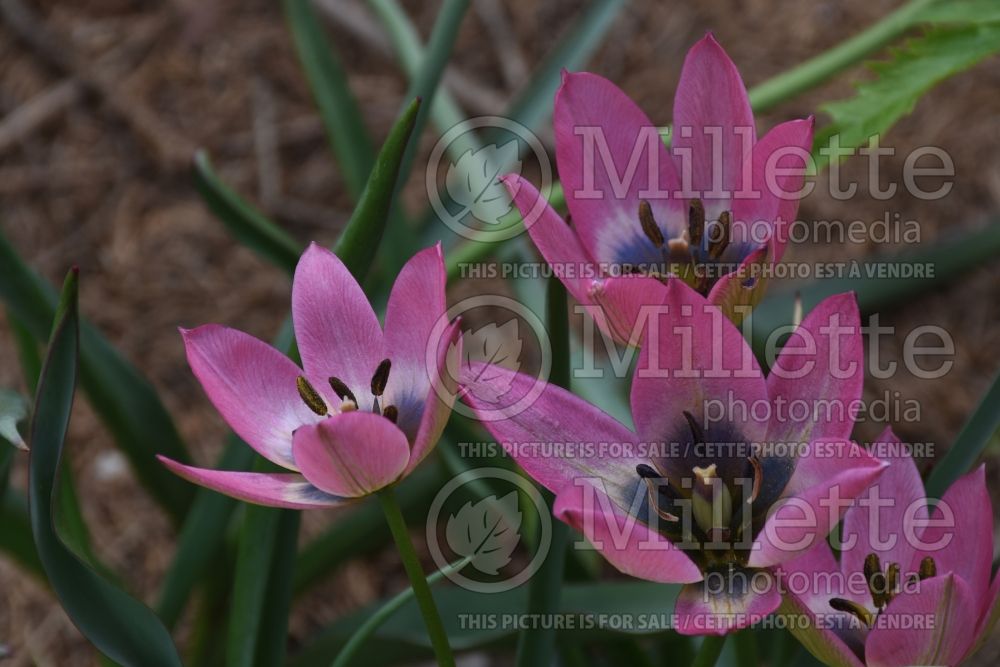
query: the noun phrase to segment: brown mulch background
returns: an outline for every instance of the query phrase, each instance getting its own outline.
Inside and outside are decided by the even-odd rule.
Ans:
[[[155,383],[199,462],[213,461],[225,429],[188,370],[176,327],[218,321],[270,339],[287,307],[289,284],[283,273],[240,246],[207,211],[192,186],[188,162],[195,147],[207,147],[223,177],[302,241],[333,242],[351,207],[283,22],[279,2],[224,0],[31,2],[0,2],[0,226],[25,259],[42,274],[56,282],[73,263],[82,269],[82,311]],[[711,28],[753,85],[839,42],[901,4],[888,0],[705,0],[693,3],[635,0],[622,12],[588,68],[614,79],[660,124],[668,123],[673,92],[685,50]],[[994,59],[938,87],[894,128],[887,142],[898,154],[882,161],[885,172],[898,179],[906,152],[919,145],[938,145],[950,153],[958,169],[952,194],[940,201],[921,201],[904,194],[879,202],[864,191],[845,203],[817,193],[805,201],[799,215],[807,220],[880,220],[887,212],[918,221],[924,245],[984,224],[1000,210],[1000,62]],[[971,271],[958,282],[902,307],[881,320],[903,332],[883,342],[882,358],[899,360],[906,332],[926,323],[946,327],[956,343],[955,368],[941,381],[922,380],[906,373],[867,383],[869,399],[891,392],[920,403],[921,421],[896,425],[903,440],[948,446],[1000,366],[1000,276],[996,265]],[[152,601],[172,554],[173,528],[137,484],[85,401],[78,402],[69,447],[85,512],[98,553],[143,598]],[[583,1],[477,0],[463,24],[449,81],[468,114],[496,113],[580,11]],[[16,650],[4,667],[96,665],[95,657],[43,586],[0,556],[0,638]],[[318,3],[374,137],[383,137],[399,107],[407,85],[375,20],[361,1],[327,0]],[[295,643],[338,616],[402,586],[403,576],[391,554],[346,566],[296,608],[291,636]],[[854,71],[757,119],[761,131],[782,120],[815,112],[820,102],[848,95]],[[866,257],[893,249],[869,245],[799,245],[789,249],[789,261]],[[10,331],[0,314],[0,386],[23,388]],[[405,2],[425,40],[439,3]],[[426,207],[419,162],[404,199],[412,212]],[[845,176],[863,182],[868,163],[856,158],[845,167]],[[14,27],[16,7],[27,7],[36,24]],[[976,659],[992,665],[1000,654],[996,639]],[[307,533],[332,520],[330,516],[309,515]],[[513,42],[489,19],[499,9]],[[987,472],[991,485],[1000,482],[1000,461]],[[859,436],[872,438],[880,428],[864,423]],[[436,130],[423,137],[424,155],[437,136]],[[23,463],[14,474],[15,485],[25,482]]]

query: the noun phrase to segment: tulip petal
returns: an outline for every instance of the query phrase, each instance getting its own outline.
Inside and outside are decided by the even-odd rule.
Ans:
[[[677,237],[687,223],[682,202],[666,195],[679,187],[674,165],[654,125],[626,94],[611,82],[597,75],[585,73],[565,73],[556,98],[553,118],[559,174],[565,189],[567,205],[583,245],[597,261],[620,263],[662,263],[662,252],[644,235],[638,216],[640,200],[647,200],[662,234],[667,238]]]
[[[423,412],[412,443],[411,451],[406,473],[410,472],[427,456],[438,441],[448,421],[458,390],[457,378],[453,378],[448,369],[456,366],[462,358],[462,341],[460,321],[450,324],[441,339],[434,378],[427,390],[423,403]]]
[[[885,609],[868,635],[865,648],[866,664],[870,667],[903,667],[913,665],[959,665],[973,642],[977,619],[973,608],[974,596],[968,584],[959,576],[950,573],[922,581],[918,592],[899,594]]]
[[[780,443],[803,443],[819,439],[847,439],[852,432],[864,377],[864,361],[859,309],[853,292],[828,297],[811,310],[791,335],[773,364],[767,379],[768,394],[772,402],[783,402],[787,409],[773,411],[768,431],[768,441]],[[804,419],[793,410],[793,406],[804,406],[808,416]]]
[[[865,449],[850,441],[816,441],[810,444],[808,451],[797,459],[794,470],[782,497],[772,506],[762,529],[755,539],[749,565],[756,567],[774,566],[823,541],[845,512],[845,502],[857,497],[875,481],[888,465],[871,456]]]
[[[736,630],[747,627],[764,619],[781,605],[781,594],[766,571],[749,571],[738,570],[730,572],[709,572],[702,582],[684,585],[674,606],[677,617],[676,631],[683,635],[724,635]]]
[[[428,354],[428,347],[432,345],[437,349],[440,341],[430,341],[436,332],[447,330],[446,324],[445,273],[440,244],[417,253],[404,265],[392,288],[386,311],[382,356],[392,362],[382,406],[395,406],[398,411],[397,424],[411,441],[415,438],[425,410],[425,403],[436,367],[428,364],[428,359],[438,358],[434,353]]]
[[[930,526],[920,534],[921,545],[917,559],[927,556],[933,557],[938,573],[953,572],[967,582],[978,603],[975,608],[982,609],[985,605],[989,590],[993,551],[992,531],[993,527],[991,501],[985,481],[985,468],[981,465],[978,469],[956,480],[945,493],[938,508],[931,513],[931,520],[935,521],[938,517],[947,522],[949,513],[943,513],[946,506],[954,518],[950,525]]]
[[[292,361],[264,342],[237,330],[215,325],[207,325],[191,330],[181,330],[189,364],[212,403],[235,432],[261,455],[278,465],[291,470],[297,470],[292,455],[292,434],[300,425],[317,422],[319,417],[308,408],[298,393],[295,379],[303,373]]]
[[[899,450],[900,441],[890,428],[886,428],[878,440],[881,459],[889,464],[875,483],[859,498],[859,502],[845,511],[842,535],[844,548],[841,554],[841,566],[844,574],[862,572],[866,555],[876,553],[884,566],[897,562],[905,574],[912,572],[916,564],[914,560],[915,547],[906,538],[907,530],[903,527],[926,518],[927,514],[923,483],[913,459]]]
[[[409,458],[409,445],[404,434],[387,419],[374,413],[357,411],[336,415],[313,426],[303,427],[294,434],[293,449],[295,459],[307,480],[327,493],[350,498],[367,495],[384,487],[399,478],[405,469]]]
[[[593,279],[598,277],[597,266],[582,244],[574,228],[569,224],[547,203],[542,204],[539,200],[542,196],[532,183],[516,174],[508,174],[501,179],[522,215],[526,229],[541,255],[554,270],[569,292],[581,303],[590,303],[588,288]]]
[[[360,402],[359,408],[367,410],[371,405],[370,381],[381,359],[382,331],[377,318],[362,289],[343,263],[334,253],[313,243],[305,251],[296,267],[292,292],[292,310],[296,338],[307,377],[317,390],[336,404],[340,403],[330,388],[329,379],[334,376],[345,382]]]
[[[199,468],[182,464],[158,455],[160,462],[177,475],[191,482],[245,502],[272,507],[295,509],[308,509],[339,506],[349,502],[349,499],[328,494],[309,483],[302,475],[291,473],[284,474],[226,471]]]
[[[773,253],[771,244],[766,244],[747,254],[735,270],[721,277],[713,286],[707,297],[712,304],[718,306],[730,320],[737,324],[741,322],[755,305],[763,298],[768,280],[768,270],[774,263]]]
[[[605,481],[609,495],[623,508],[629,508],[639,478],[635,466],[649,460],[639,455],[635,434],[606,413],[556,385],[538,385],[537,378],[497,366],[476,364],[469,367],[462,379],[463,398],[494,437],[531,477],[554,493],[573,485],[578,478],[599,478]],[[524,409],[515,407],[518,399],[540,389],[537,398]],[[507,401],[509,396],[515,397],[513,403]]]
[[[690,184],[694,190],[701,192],[709,219],[714,219],[728,204],[731,194],[742,187],[742,164],[756,140],[753,116],[743,81],[735,65],[712,35],[708,34],[690,49],[685,59],[676,92],[673,113],[674,129],[672,139],[673,154],[683,183],[684,170],[690,170]],[[715,137],[710,132],[722,133]]]
[[[571,483],[558,492],[553,507],[553,515],[582,533],[587,540],[614,566],[623,573],[642,579],[663,583],[690,583],[702,580],[702,573],[694,562],[666,538],[653,530],[640,520],[624,511],[602,490],[601,485],[580,479],[578,483]]]
[[[985,642],[990,638],[995,627],[1000,619],[1000,572],[994,579],[989,591],[987,598],[987,603],[984,609],[976,631],[976,639],[975,643],[965,657],[967,658],[980,649]]]
[[[587,310],[602,330],[608,332],[614,340],[624,345],[639,346],[645,329],[646,318],[662,309],[662,305],[666,299],[666,286],[659,280],[651,277],[638,275],[628,275],[594,281],[590,291],[590,297],[595,304]]]

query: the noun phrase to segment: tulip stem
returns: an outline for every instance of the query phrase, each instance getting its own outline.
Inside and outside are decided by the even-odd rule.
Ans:
[[[376,494],[380,501],[388,524],[411,584],[425,623],[438,663],[440,667],[454,667],[455,663],[445,630],[425,576],[410,538],[408,530],[393,489],[389,486]]]
[[[693,667],[713,667],[716,663],[723,649],[726,639],[726,635],[720,636],[706,636],[703,641],[693,663]]]

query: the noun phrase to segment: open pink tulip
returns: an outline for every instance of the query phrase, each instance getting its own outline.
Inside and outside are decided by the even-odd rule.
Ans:
[[[865,496],[868,500],[845,512],[840,562],[825,542],[782,567],[782,575],[790,582],[783,611],[796,617],[793,632],[815,656],[828,665],[848,667],[902,667],[912,665],[957,665],[973,655],[1000,618],[1000,575],[990,583],[993,549],[993,517],[983,467],[959,479],[947,490],[938,507],[929,512],[923,484],[913,460],[899,448],[887,458],[891,465]],[[880,439],[880,446],[901,444],[889,428]]]
[[[609,291],[648,288],[647,304],[659,298],[656,315],[647,318],[646,334],[630,392],[634,430],[559,387],[548,385],[529,408],[494,419],[498,400],[514,402],[530,391],[535,378],[496,368],[474,370],[465,397],[493,434],[529,475],[556,494],[554,514],[578,530],[621,572],[652,581],[684,584],[676,604],[679,633],[720,634],[748,625],[777,609],[782,599],[771,578],[771,569],[827,535],[844,508],[823,504],[831,496],[849,500],[865,490],[885,466],[849,440],[862,387],[862,345],[857,304],[851,294],[829,297],[810,312],[790,338],[766,379],[737,328],[715,307],[676,278],[664,284],[649,278],[609,280]],[[806,407],[805,418],[790,403]]]
[[[364,293],[342,262],[331,252],[312,243],[300,260],[293,280],[292,307],[295,332],[304,370],[274,348],[245,333],[213,324],[182,332],[189,362],[211,401],[236,433],[265,458],[290,472],[286,473],[231,472],[190,467],[161,457],[162,462],[183,478],[236,498],[261,505],[301,509],[337,505],[382,489],[409,473],[434,447],[450,414],[455,389],[437,384],[449,382],[445,369],[448,355],[460,354],[458,322],[449,325],[439,341],[430,340],[446,310],[444,265],[439,245],[417,253],[402,269],[389,297],[384,332]],[[427,354],[429,345],[436,345],[437,353]]]
[[[561,280],[580,303],[592,305],[603,276],[627,273],[679,277],[737,322],[761,298],[770,266],[781,259],[788,238],[784,231],[795,218],[806,155],[812,145],[813,119],[783,122],[757,141],[752,111],[738,70],[710,33],[688,52],[677,88],[673,110],[672,150],[665,148],[655,127],[639,107],[611,82],[592,73],[566,73],[555,100],[554,119],[558,168],[571,218],[565,221],[549,206],[538,205],[539,191],[519,175],[507,175],[503,180],[525,220],[529,233],[545,260],[558,269]],[[621,343],[636,344],[635,312],[620,312],[598,323]]]

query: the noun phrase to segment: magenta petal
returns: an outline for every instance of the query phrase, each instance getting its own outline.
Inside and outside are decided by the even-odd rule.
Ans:
[[[966,656],[967,659],[980,648],[991,636],[995,627],[1000,619],[1000,572],[994,579],[987,596],[985,609],[984,607],[976,632],[976,642],[972,648]]]
[[[457,366],[462,357],[462,340],[460,322],[456,321],[448,326],[441,340],[437,356],[437,363],[433,380],[427,389],[422,415],[412,442],[410,457],[406,471],[410,472],[427,456],[438,441],[448,421],[455,399],[458,394],[458,379],[451,376],[449,369]]]
[[[953,572],[966,581],[979,604],[977,608],[983,608],[989,591],[993,552],[991,499],[985,482],[985,468],[981,465],[978,469],[958,479],[947,491],[941,500],[941,504],[932,514],[932,521],[939,517],[946,521],[948,516],[943,508],[947,507],[954,518],[950,525],[929,527],[920,534],[921,546],[916,558],[927,556],[934,558],[938,573]]]
[[[583,244],[593,258],[602,262],[661,262],[660,251],[651,244],[642,231],[638,215],[640,199],[649,201],[654,217],[666,238],[676,237],[686,223],[685,213],[680,200],[665,195],[679,187],[673,163],[652,122],[617,86],[600,76],[589,73],[566,73],[556,97],[553,121],[555,129],[558,170],[565,190],[568,207]],[[606,155],[614,165],[606,164]]]
[[[581,243],[577,233],[547,202],[543,204],[539,201],[542,196],[532,183],[516,174],[508,174],[501,179],[522,215],[530,237],[547,263],[552,267],[569,292],[581,303],[590,303],[588,292],[591,281],[598,276],[596,264]]]
[[[845,512],[843,524],[843,550],[841,556],[842,571],[846,574],[863,571],[865,556],[876,552],[883,564],[898,563],[905,574],[914,570],[914,546],[906,539],[907,525],[911,531],[915,520],[923,520],[927,515],[923,483],[912,457],[904,454],[892,456],[899,451],[900,441],[890,428],[886,428],[878,440],[878,451],[885,450],[882,460],[889,464],[877,480],[861,496],[858,503]]]
[[[623,573],[642,579],[664,583],[689,583],[701,580],[702,574],[693,561],[667,539],[621,509],[599,487],[581,479],[579,483],[568,485],[558,492],[553,508],[554,515],[582,533],[587,540],[614,566]]]
[[[182,330],[188,362],[213,404],[233,430],[262,456],[287,469],[296,470],[291,449],[293,431],[301,425],[315,422],[319,419],[305,404],[297,392],[296,379],[303,373],[292,361],[267,344],[243,332],[216,325],[207,325],[191,330]]]
[[[295,434],[293,445],[295,458],[305,478],[317,487],[331,494],[346,497],[360,497],[381,489],[399,478],[405,469],[409,458],[409,446],[404,434],[387,419],[373,413],[354,411],[333,416],[315,425],[301,428]]]
[[[677,621],[676,631],[683,635],[724,635],[759,622],[779,608],[782,600],[778,587],[774,585],[769,574],[763,571],[751,572],[737,571],[728,576],[722,573],[709,573],[703,582],[685,585],[678,596],[675,606]]]
[[[621,505],[629,507],[639,480],[635,466],[648,460],[639,454],[635,435],[612,417],[566,390],[554,385],[536,385],[537,379],[499,366],[471,365],[463,379],[463,398],[494,437],[532,478],[553,492],[558,492],[584,478],[601,478],[606,485],[606,491]],[[536,399],[524,409],[503,410],[509,396],[522,397],[537,388],[542,388]]]
[[[264,506],[294,509],[309,509],[342,505],[349,500],[322,491],[305,480],[302,475],[291,473],[282,474],[226,471],[206,469],[185,465],[158,455],[160,462],[177,475],[191,482],[243,501]]]
[[[753,116],[743,81],[736,67],[713,36],[709,34],[692,47],[686,56],[676,92],[673,113],[672,148],[682,182],[686,163],[690,165],[690,184],[695,191],[706,193],[722,189],[724,196],[703,195],[704,199],[725,202],[742,184],[742,165],[756,139]],[[714,219],[718,212],[706,201],[709,218]],[[691,152],[686,159],[681,159],[686,150]],[[713,137],[712,131],[721,133],[721,137]],[[713,177],[713,166],[718,172],[718,177]]]
[[[870,667],[904,667],[912,665],[959,665],[973,643],[977,619],[973,610],[974,596],[968,584],[957,575],[947,574],[922,581],[919,592],[899,595],[888,605],[869,634],[865,648],[866,664]]]
[[[382,357],[390,359],[391,368],[382,404],[396,406],[399,416],[397,424],[411,440],[415,437],[424,412],[426,399],[436,367],[427,360],[437,360],[437,355],[429,347],[438,348],[440,341],[431,341],[449,329],[446,317],[445,286],[445,273],[440,244],[416,253],[403,267],[392,288],[386,312]]]
[[[381,358],[382,332],[377,318],[361,288],[343,263],[333,252],[312,243],[302,256],[295,271],[292,293],[292,309],[296,338],[306,374],[316,389],[333,400],[337,400],[330,389],[329,378],[336,377],[345,382],[362,404],[360,408],[369,409],[371,400],[370,381]]]
[[[850,441],[816,441],[809,444],[808,452],[798,457],[794,471],[783,496],[769,511],[765,525],[755,540],[749,564],[755,567],[772,566],[794,558],[797,554],[822,542],[841,518],[845,510],[845,502],[860,496],[879,476],[888,465],[871,456],[865,449]]]
[[[736,270],[721,277],[712,287],[707,298],[712,304],[718,306],[733,323],[740,323],[759,302],[763,298],[768,280],[768,270],[774,265],[773,244],[765,244],[748,255],[742,260]]]
[[[856,406],[860,399],[864,375],[864,358],[858,306],[853,292],[827,297],[810,311],[789,338],[772,366],[767,379],[768,395],[773,403],[780,401],[787,408],[773,411],[768,431],[768,441],[780,443],[802,443],[820,439],[847,439],[853,430]],[[793,409],[794,405],[802,409],[798,412]],[[809,417],[801,418],[802,411]]]
[[[647,337],[656,344],[643,345],[631,389],[631,406],[637,432],[642,440],[655,442],[674,441],[689,428],[683,414],[686,410],[704,424],[710,407],[728,424],[745,443],[762,441],[766,427],[761,406],[767,406],[767,393],[764,379],[750,349],[740,332],[722,312],[677,278],[667,280],[666,298],[659,314],[650,316],[647,321]],[[745,403],[745,408],[729,409],[736,403]]]
[[[587,310],[601,329],[611,335],[614,340],[624,345],[640,346],[646,318],[661,310],[667,295],[667,289],[661,281],[652,277],[637,275],[628,275],[595,281],[591,287],[590,296],[594,305]]]

